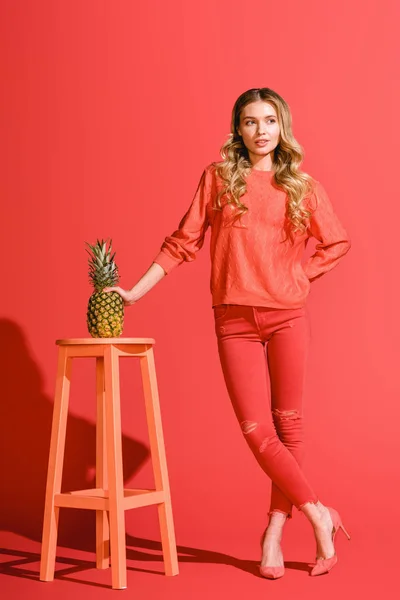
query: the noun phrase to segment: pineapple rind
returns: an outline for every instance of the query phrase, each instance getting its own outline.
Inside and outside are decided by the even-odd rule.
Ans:
[[[123,333],[124,319],[124,303],[120,295],[116,292],[111,292],[105,293],[99,292],[95,292],[89,297],[87,316],[87,324],[90,335],[96,338],[105,338],[118,337]]]

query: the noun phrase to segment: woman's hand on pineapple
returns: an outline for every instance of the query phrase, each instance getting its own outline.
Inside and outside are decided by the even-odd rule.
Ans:
[[[121,296],[124,301],[124,305],[127,306],[133,305],[136,301],[133,294],[132,290],[125,290],[118,286],[114,286],[116,287],[105,287],[102,292],[116,292]]]

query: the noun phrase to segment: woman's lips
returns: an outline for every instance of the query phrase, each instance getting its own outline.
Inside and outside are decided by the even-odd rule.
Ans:
[[[265,146],[268,142],[268,140],[262,140],[254,142],[259,146]]]

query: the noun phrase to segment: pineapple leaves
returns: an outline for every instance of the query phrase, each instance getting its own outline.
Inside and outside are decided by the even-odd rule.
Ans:
[[[102,291],[103,288],[116,285],[119,281],[119,275],[118,268],[114,260],[116,253],[112,253],[112,240],[97,239],[96,245],[92,245],[85,241],[90,250],[86,249],[90,257],[88,261],[89,265],[89,280],[97,292]],[[107,243],[109,240],[109,245],[107,249]]]

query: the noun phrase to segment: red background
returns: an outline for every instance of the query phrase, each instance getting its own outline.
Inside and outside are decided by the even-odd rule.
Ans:
[[[209,235],[194,264],[183,264],[126,312],[125,336],[153,337],[181,573],[175,578],[164,578],[156,507],[127,512],[128,588],[139,597],[192,598],[242,598],[244,594],[332,598],[342,593],[375,597],[384,577],[390,592],[397,550],[399,507],[398,249],[399,29],[399,5],[394,0],[323,3],[313,0],[301,2],[177,1],[3,0],[0,6],[1,74],[1,202],[2,282],[0,330],[1,402],[0,586],[8,599],[25,593],[35,598],[109,594],[110,573],[94,571],[94,516],[85,511],[62,511],[56,580],[51,584],[38,583],[42,513],[55,376],[57,338],[87,336],[85,317],[90,290],[84,242],[112,236],[124,287],[132,287],[149,267],[165,236],[174,230],[190,203],[205,165],[220,158],[219,149],[228,134],[232,107],[237,96],[250,87],[271,87],[285,98],[292,109],[294,134],[305,150],[304,170],[322,182],[352,240],[352,249],[341,265],[312,284],[309,300],[312,334],[305,403],[307,450],[305,472],[325,504],[338,508],[353,539],[349,545],[341,532],[336,539],[339,564],[327,578],[308,579],[307,564],[316,557],[312,528],[296,510],[282,541],[287,573],[277,585],[255,576],[260,555],[258,541],[265,524],[271,484],[244,443],[226,392],[218,359],[209,288]],[[94,460],[94,361],[74,362],[64,488],[79,489],[91,482]],[[138,362],[121,362],[125,473],[128,485],[144,487],[153,483]]]

